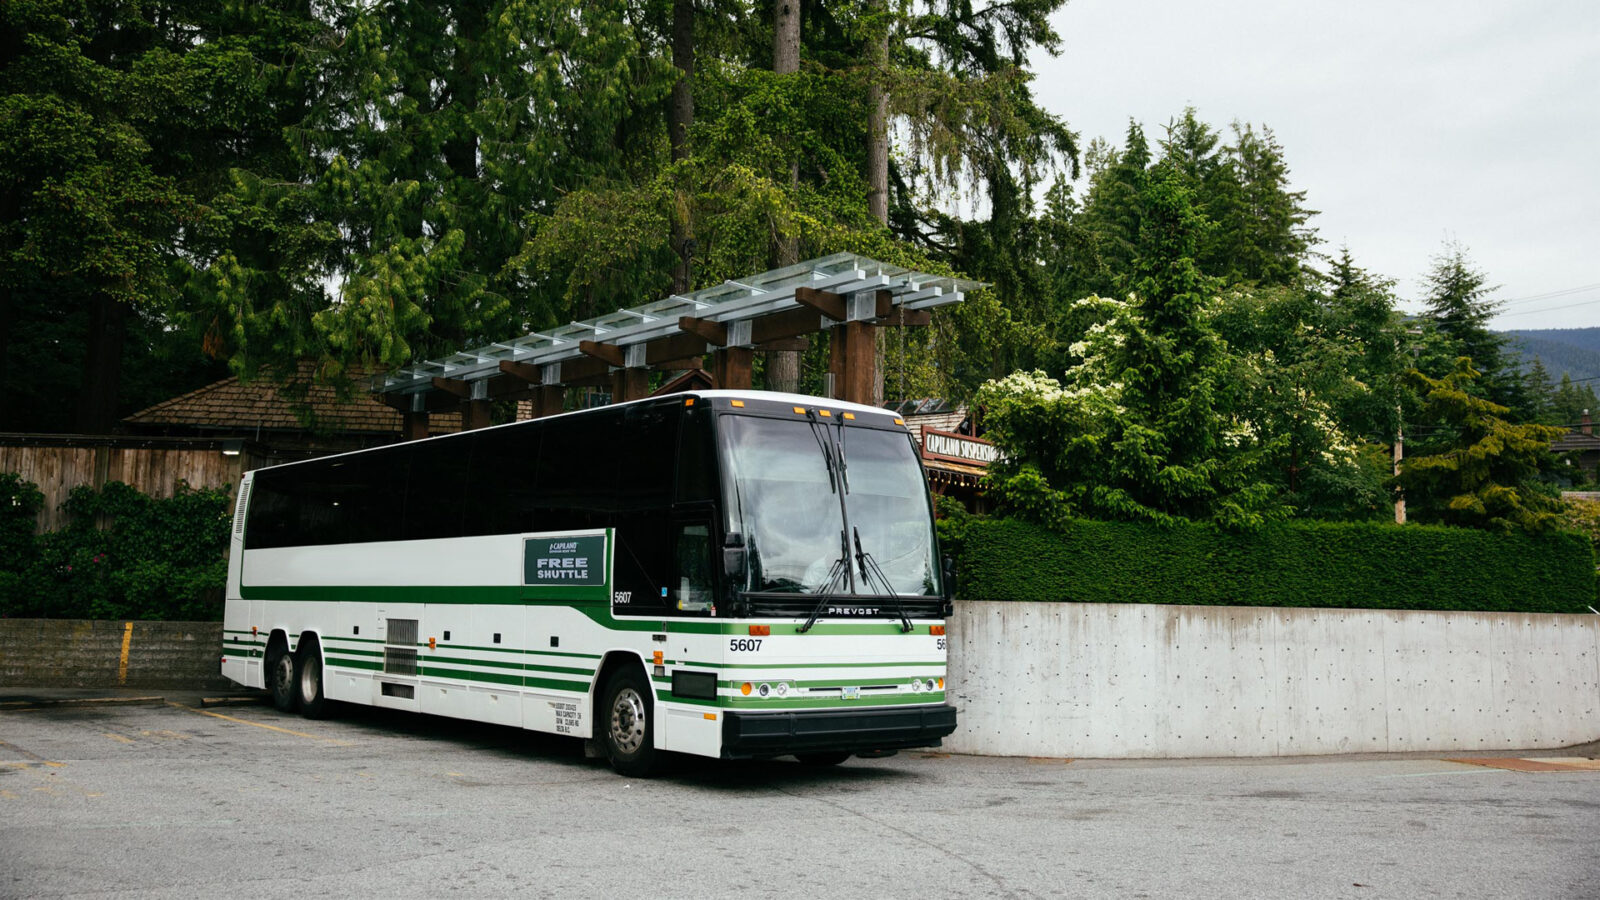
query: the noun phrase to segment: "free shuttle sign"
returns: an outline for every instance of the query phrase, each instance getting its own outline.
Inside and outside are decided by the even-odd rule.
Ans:
[[[605,584],[605,564],[606,536],[590,534],[531,538],[524,539],[524,583],[530,585],[598,586]]]
[[[923,458],[939,459],[985,467],[1000,457],[998,448],[988,441],[954,433],[925,428],[922,431]]]

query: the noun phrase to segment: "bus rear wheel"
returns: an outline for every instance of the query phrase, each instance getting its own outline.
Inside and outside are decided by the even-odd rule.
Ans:
[[[329,715],[331,703],[325,697],[323,680],[323,669],[319,643],[314,639],[302,641],[299,653],[300,658],[297,665],[298,676],[295,680],[298,691],[298,701],[301,713],[307,718],[322,719]]]
[[[299,697],[296,688],[297,666],[295,656],[289,652],[285,646],[279,644],[269,653],[266,663],[266,686],[270,693],[274,707],[282,712],[291,713],[297,710]]]
[[[619,774],[630,777],[648,777],[657,770],[659,755],[653,745],[653,705],[650,701],[651,690],[639,669],[630,667],[618,671],[607,681],[600,722],[606,754],[613,769]]]

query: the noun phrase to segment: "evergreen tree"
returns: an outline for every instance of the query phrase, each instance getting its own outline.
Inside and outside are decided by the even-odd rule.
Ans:
[[[1431,362],[1425,369],[1439,378],[1454,370],[1456,357],[1468,357],[1480,377],[1470,380],[1471,388],[1496,403],[1507,406],[1518,418],[1523,417],[1522,381],[1504,354],[1505,338],[1489,329],[1488,323],[1503,305],[1491,296],[1497,288],[1488,284],[1488,276],[1472,262],[1465,247],[1450,240],[1433,259],[1426,279],[1425,311],[1443,341],[1430,352]]]
[[[1409,514],[1421,521],[1505,531],[1539,532],[1559,525],[1561,504],[1551,489],[1539,483],[1539,475],[1550,467],[1549,443],[1563,433],[1562,429],[1538,424],[1513,424],[1504,418],[1510,409],[1474,394],[1469,387],[1480,376],[1467,357],[1461,357],[1453,371],[1438,379],[1414,371],[1412,376],[1425,399],[1423,422],[1432,431],[1429,439],[1403,461],[1397,481],[1405,495]]]
[[[1107,316],[1074,351],[1085,361],[1068,372],[1066,388],[1041,373],[1021,374],[987,385],[978,398],[990,408],[990,432],[1009,454],[991,473],[991,495],[1014,512],[1051,522],[1066,514],[1167,522],[1185,519],[1215,521],[1231,527],[1251,527],[1286,514],[1273,486],[1259,478],[1260,450],[1240,442],[1236,424],[1238,394],[1227,349],[1210,323],[1209,308],[1217,283],[1199,271],[1193,256],[1207,228],[1176,165],[1156,165],[1139,197],[1140,229],[1134,265],[1134,291],[1128,302],[1091,298],[1082,304],[1099,307]]]

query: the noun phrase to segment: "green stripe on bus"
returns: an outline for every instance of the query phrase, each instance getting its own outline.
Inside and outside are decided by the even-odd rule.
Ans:
[[[608,588],[565,587],[560,597],[539,593],[553,589],[521,585],[446,586],[279,586],[241,587],[242,599],[299,602],[343,602],[404,604],[561,606],[573,609],[609,629],[621,631],[660,631],[684,634],[748,635],[749,622],[653,615],[617,617],[613,614]],[[869,622],[819,622],[802,635],[799,624],[790,622],[769,623],[770,634],[807,636],[870,635],[902,635],[900,622],[886,618]],[[929,634],[929,624],[914,624],[912,634]]]
[[[684,660],[673,663],[677,665],[722,669],[808,669],[823,668],[834,669],[924,667],[943,669],[948,664],[944,661],[925,660],[901,662],[801,663],[718,663]]]

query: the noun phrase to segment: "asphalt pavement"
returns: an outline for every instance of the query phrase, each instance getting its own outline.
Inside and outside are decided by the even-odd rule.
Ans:
[[[279,714],[254,693],[0,691],[0,897],[386,896],[719,897],[1485,897],[1600,898],[1600,769],[1581,766],[1599,747],[1497,755],[1489,766],[1424,755],[1213,760],[1110,761],[968,757],[916,751],[819,770],[788,760],[731,763],[685,759],[664,777],[648,781],[621,778],[583,754],[580,742],[490,726],[362,708],[329,722]],[[1499,767],[1515,757],[1544,761],[1540,772]]]

